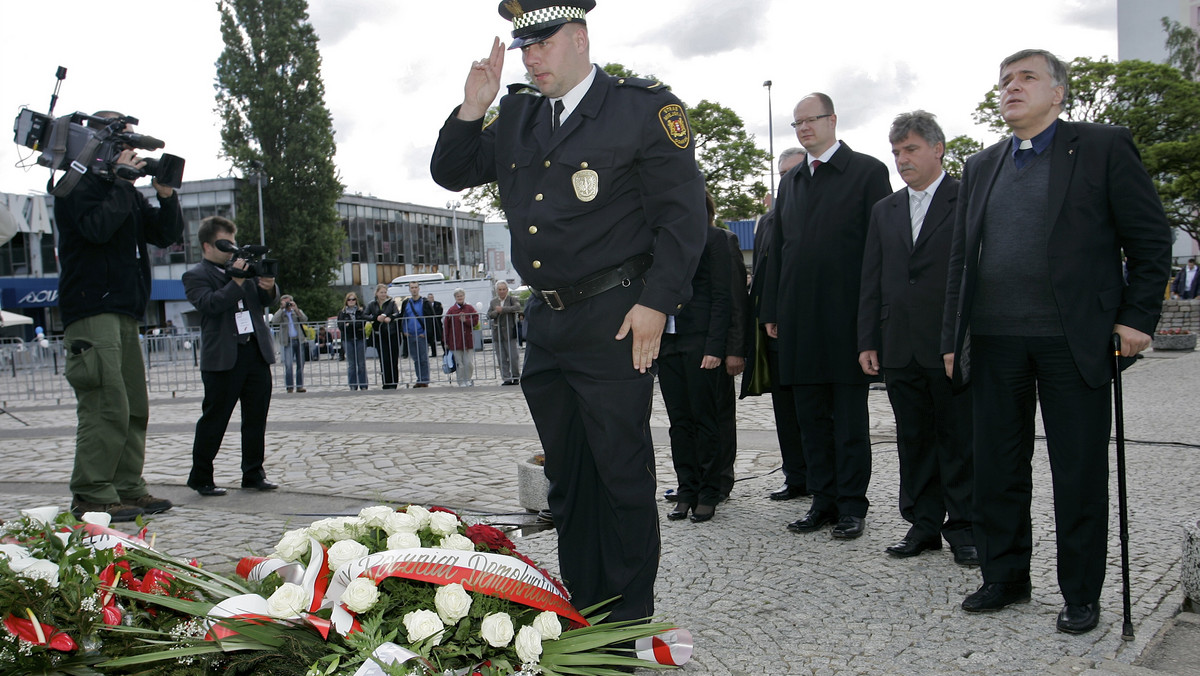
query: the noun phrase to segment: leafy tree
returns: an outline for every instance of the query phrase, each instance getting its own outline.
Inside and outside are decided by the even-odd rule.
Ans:
[[[1065,113],[1067,119],[1125,126],[1129,129],[1141,153],[1144,165],[1154,180],[1171,224],[1200,239],[1200,224],[1196,221],[1200,208],[1200,110],[1200,84],[1174,66],[1134,60],[1116,62],[1078,58],[1071,62],[1070,83]],[[977,108],[975,119],[998,132],[1007,133],[1007,127],[999,114],[997,89],[992,89]]]
[[[716,203],[718,218],[734,220],[751,218],[764,211],[762,199],[769,190],[757,177],[770,169],[770,159],[767,152],[757,147],[752,136],[745,130],[743,121],[735,112],[714,102],[702,101],[694,107],[688,107],[687,112],[691,124],[698,163]],[[496,183],[470,189],[463,199],[475,212],[490,215],[501,215],[499,196]],[[609,63],[602,68],[613,77],[657,79],[652,76],[642,76],[619,63]],[[493,107],[488,114],[489,121],[495,116],[497,109]]]
[[[339,305],[330,286],[345,237],[335,206],[343,191],[333,160],[335,149],[331,116],[325,104],[317,36],[308,20],[306,0],[218,0],[224,49],[217,62],[216,106],[222,118],[222,154],[245,173],[251,173],[251,162],[261,162],[270,181],[262,190],[266,240],[280,264],[279,284],[284,293],[291,293],[313,316],[326,316]],[[238,198],[238,213],[257,214],[257,190],[249,184]],[[243,218],[243,230],[250,231],[249,219]]]
[[[1164,30],[1167,34],[1166,45],[1168,56],[1167,63],[1180,69],[1185,75],[1194,80],[1200,79],[1200,35],[1189,26],[1183,25],[1166,17],[1162,17],[1162,23]]]
[[[967,158],[983,149],[982,143],[966,135],[959,135],[947,141],[945,145],[945,153],[943,157],[943,167],[947,174],[957,179],[961,179],[963,167]]]

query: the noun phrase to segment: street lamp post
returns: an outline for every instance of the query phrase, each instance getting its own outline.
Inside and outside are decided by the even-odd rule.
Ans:
[[[768,96],[768,116],[770,165],[771,187],[771,198],[774,199],[775,189],[775,182],[774,178],[775,166],[775,155],[773,149],[773,117],[771,97],[772,80],[767,80],[762,85],[767,88]]]
[[[456,279],[461,279],[461,268],[459,248],[457,233],[457,211],[461,206],[461,202],[457,200],[447,201],[446,208],[452,210],[452,239],[454,248],[456,269]]]
[[[254,171],[252,175],[257,188],[258,215],[260,230],[260,244],[265,246],[265,235],[264,214],[262,196],[262,188],[267,179],[262,161],[252,160],[249,165]]]

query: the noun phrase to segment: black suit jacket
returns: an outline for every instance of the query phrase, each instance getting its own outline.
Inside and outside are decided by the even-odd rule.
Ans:
[[[184,273],[182,280],[187,298],[201,314],[200,367],[202,371],[226,371],[235,367],[239,338],[235,317],[239,310],[239,300],[250,316],[257,345],[266,363],[274,363],[274,343],[264,318],[264,307],[268,307],[278,296],[278,286],[269,291],[259,288],[256,279],[250,279],[239,285],[219,266],[205,260]]]
[[[1051,147],[1049,198],[1050,229],[1046,251],[1030,251],[1030,255],[1047,255],[1053,290],[1071,355],[1083,379],[1090,387],[1102,387],[1112,376],[1110,339],[1116,323],[1153,335],[1160,314],[1164,287],[1170,275],[1171,231],[1152,181],[1145,170],[1128,129],[1121,127],[1059,120]],[[955,353],[954,383],[960,388],[970,381],[970,325],[986,205],[1001,162],[1009,161],[1010,139],[1005,139],[966,160],[957,206],[942,332],[942,353]],[[1128,285],[1122,277],[1122,252],[1128,257]]]
[[[1189,287],[1186,282],[1186,277],[1187,269],[1186,265],[1176,276],[1171,288],[1172,292],[1176,294],[1182,299],[1196,299],[1200,294],[1200,272],[1194,275],[1192,283]]]
[[[858,363],[857,321],[863,250],[873,205],[892,192],[887,167],[874,157],[852,151],[845,143],[812,175],[806,161],[781,178],[761,304],[761,322],[778,324],[781,385],[868,383]]]
[[[706,234],[706,242],[701,259],[692,280],[691,299],[675,317],[675,333],[679,340],[697,346],[702,345],[703,355],[714,356],[724,360],[726,356],[726,345],[731,313],[731,273],[732,263],[724,231],[709,225]]]
[[[725,236],[731,258],[730,281],[731,296],[730,323],[726,343],[726,356],[746,357],[749,350],[747,344],[750,333],[750,319],[749,296],[747,286],[747,271],[737,235],[730,230],[720,230]]]
[[[905,187],[880,201],[873,207],[863,258],[858,319],[858,351],[870,350],[878,351],[883,368],[903,368],[914,360],[924,368],[943,368],[941,334],[949,256],[959,182],[947,174],[932,197],[916,242],[912,242],[909,189]]]

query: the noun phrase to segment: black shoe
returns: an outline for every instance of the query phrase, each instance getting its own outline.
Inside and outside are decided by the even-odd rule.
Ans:
[[[1089,632],[1097,626],[1100,612],[1098,602],[1079,605],[1066,604],[1058,616],[1056,623],[1056,627],[1059,632],[1074,634],[1081,634]]]
[[[1031,598],[1031,586],[1029,582],[1020,582],[1016,583],[985,583],[975,592],[966,597],[961,604],[962,609],[968,612],[988,612],[998,610],[1012,604],[1029,602]]]
[[[792,532],[805,533],[816,531],[826,525],[834,522],[836,518],[836,514],[832,512],[827,512],[813,508],[802,518],[787,525],[787,529]]]
[[[227,494],[227,489],[210,484],[211,485],[199,486],[193,486],[192,488],[198,492],[202,496],[210,497],[217,496],[223,496]]]
[[[122,503],[140,508],[147,514],[158,514],[170,510],[173,506],[172,502],[166,499],[156,498],[148,494],[135,498],[122,498]]]
[[[859,537],[863,534],[865,527],[865,518],[846,515],[840,517],[831,532],[832,538],[843,539],[855,539]]]
[[[779,489],[769,494],[769,499],[777,501],[783,501],[790,500],[799,497],[812,495],[805,486],[794,486],[789,484],[785,484]]]
[[[975,545],[951,546],[955,563],[964,566],[979,566],[980,562],[977,549]]]
[[[242,486],[243,489],[251,489],[263,491],[272,490],[279,488],[278,484],[268,481],[265,478],[250,482],[243,481]]]
[[[678,501],[672,511],[668,512],[667,517],[670,520],[682,520],[687,518],[692,505],[686,502]]]
[[[887,553],[898,558],[906,558],[916,556],[927,550],[940,550],[942,547],[941,540],[922,540],[915,538],[906,537],[895,544],[884,549]]]
[[[715,514],[715,506],[700,504],[693,509],[693,513],[689,518],[694,523],[701,523],[711,520]]]

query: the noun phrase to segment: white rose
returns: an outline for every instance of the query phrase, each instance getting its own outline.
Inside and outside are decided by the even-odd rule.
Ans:
[[[421,542],[419,537],[413,533],[405,532],[398,532],[388,537],[386,544],[388,550],[408,549],[421,547]]]
[[[505,612],[490,613],[482,620],[480,630],[481,637],[493,647],[502,648],[508,646],[514,635],[514,627],[510,616]]]
[[[31,579],[41,579],[47,581],[52,588],[57,588],[59,583],[59,567],[55,564],[38,558],[25,558],[10,561],[9,565],[12,570],[21,576]]]
[[[444,512],[436,512],[431,514],[429,527],[434,534],[443,536],[458,532],[459,521],[455,515]]]
[[[561,637],[562,629],[561,621],[556,613],[550,611],[546,611],[539,614],[534,620],[531,626],[538,630],[540,637],[544,640],[556,640]]]
[[[38,508],[20,510],[21,515],[28,517],[35,524],[46,525],[51,524],[57,516],[61,510],[56,506],[47,506]]]
[[[420,524],[416,518],[404,512],[394,512],[386,517],[383,527],[385,531],[390,535],[394,535],[398,533],[407,533],[414,534],[420,529]]]
[[[452,625],[468,615],[472,602],[470,594],[466,592],[461,584],[454,583],[439,587],[435,595],[435,607],[440,618],[446,625]]]
[[[395,513],[395,510],[389,507],[381,505],[363,508],[358,515],[363,524],[371,527],[382,528],[390,515]]]
[[[0,559],[6,558],[10,560],[16,560],[26,558],[29,556],[28,550],[21,546],[14,544],[0,544]]]
[[[406,513],[415,518],[419,524],[419,528],[423,528],[429,526],[431,517],[431,513],[423,507],[415,505],[411,505],[406,509]]]
[[[538,663],[542,651],[540,631],[531,626],[523,626],[516,635],[515,644],[515,648],[519,658],[523,664],[534,664]]]
[[[95,525],[106,528],[111,524],[111,514],[104,512],[85,512],[80,519],[85,523]]]
[[[299,561],[304,554],[311,550],[310,537],[307,529],[297,529],[285,533],[274,548],[275,556],[281,560],[290,562]]]
[[[339,517],[334,519],[331,529],[331,533],[332,539],[336,541],[341,540],[354,539],[364,534],[366,527],[365,523],[357,517]]]
[[[356,541],[347,539],[336,542],[327,550],[327,559],[330,570],[336,571],[345,564],[363,557],[369,555],[370,551],[367,547]]]
[[[475,544],[468,538],[460,534],[454,533],[443,538],[438,545],[439,548],[451,550],[471,551],[475,551]]]
[[[378,601],[379,593],[375,583],[371,579],[364,577],[359,577],[348,584],[341,597],[341,602],[350,610],[356,613],[361,613],[370,609]]]
[[[328,518],[315,521],[308,526],[307,531],[314,538],[323,543],[334,540],[332,533],[334,526],[335,519]]]
[[[271,596],[267,601],[267,612],[271,617],[283,619],[296,617],[308,609],[310,599],[303,587],[292,583],[283,583]]]
[[[435,637],[430,645],[438,645],[443,637],[444,625],[436,613],[429,610],[418,610],[407,613],[402,619],[407,633],[407,640],[411,643],[431,637]]]

